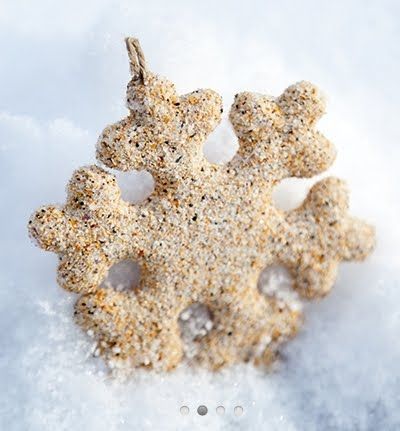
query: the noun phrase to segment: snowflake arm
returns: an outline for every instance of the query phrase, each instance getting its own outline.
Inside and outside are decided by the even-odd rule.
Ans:
[[[348,215],[348,192],[344,182],[336,178],[330,177],[320,181],[313,186],[303,204],[298,208],[287,213],[285,217],[285,222],[281,225],[285,232],[280,235],[282,239],[277,249],[277,259],[282,263],[287,266],[294,276],[295,288],[306,297],[323,296],[329,292],[336,278],[338,264],[343,260],[362,260],[370,254],[375,244],[375,235],[373,227]]]
[[[324,171],[331,165],[335,158],[336,153],[332,144],[320,133],[314,130],[315,124],[324,111],[325,105],[324,100],[315,86],[307,82],[303,81],[288,88],[280,97],[276,98],[255,93],[244,92],[237,95],[231,108],[230,119],[239,140],[239,161],[235,160],[245,172],[256,172],[265,179],[275,182],[287,177],[311,177]]]
[[[220,96],[212,90],[198,90],[186,95],[178,96],[172,83],[149,72],[145,84],[132,78],[127,90],[127,105],[130,111],[130,115],[121,121],[106,128],[100,136],[97,146],[97,159],[109,167],[125,171],[135,169],[140,170],[144,169],[149,171],[158,182],[164,186],[175,185],[182,179],[198,169],[200,165],[207,164],[202,152],[202,145],[208,136],[220,121],[222,109],[222,101]]]
[[[75,292],[87,292],[95,290],[104,278],[110,266],[117,261],[127,256],[138,257],[145,243],[145,234],[139,235],[141,231],[147,233],[147,219],[140,220],[140,225],[134,207],[121,200],[120,191],[116,183],[115,177],[96,166],[88,166],[75,171],[69,183],[66,204],[62,209],[52,206],[40,208],[31,218],[29,225],[29,231],[32,238],[44,249],[58,253],[60,258],[58,273],[59,284],[66,289]]]

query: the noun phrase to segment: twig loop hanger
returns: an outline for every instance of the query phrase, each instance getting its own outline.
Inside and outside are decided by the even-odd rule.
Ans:
[[[142,84],[145,84],[147,72],[146,63],[145,58],[138,39],[131,37],[127,37],[125,40],[129,58],[130,63],[130,67],[131,73],[133,77],[140,80]]]

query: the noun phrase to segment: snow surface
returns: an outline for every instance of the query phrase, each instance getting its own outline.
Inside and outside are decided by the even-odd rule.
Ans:
[[[398,55],[400,7],[397,1],[223,1],[151,2],[112,0],[54,2],[49,0],[1,0],[0,5],[0,188],[1,192],[0,355],[0,430],[17,431],[78,430],[274,430],[297,431],[330,430],[400,430],[400,263],[399,254],[400,233],[398,101],[400,96]],[[74,296],[57,287],[55,277],[57,258],[34,247],[27,238],[26,223],[31,212],[41,204],[64,201],[64,189],[73,169],[94,161],[94,145],[102,127],[124,116],[123,96],[129,72],[122,38],[127,35],[139,36],[151,69],[174,80],[180,93],[200,87],[210,87],[222,93],[227,108],[236,92],[246,90],[277,94],[290,84],[304,78],[318,84],[328,96],[328,114],[320,123],[320,129],[338,146],[338,159],[331,172],[346,179],[352,190],[352,211],[377,225],[378,245],[374,255],[363,264],[343,264],[335,288],[325,300],[306,305],[306,321],[301,335],[283,349],[281,361],[269,375],[244,364],[216,375],[181,368],[165,377],[142,371],[125,384],[108,378],[101,360],[93,357],[93,341],[71,322]],[[225,121],[206,144],[205,153],[213,161],[229,160],[238,144]],[[277,205],[288,209],[299,203],[314,180],[287,180],[275,191]],[[124,191],[134,200],[152,189],[148,176],[136,173],[125,179],[136,192]],[[209,414],[200,417],[196,412],[198,405],[206,405]],[[243,406],[243,416],[234,415],[234,406]],[[184,404],[191,410],[185,417],[179,411]],[[216,407],[225,406],[225,414],[217,415]]]

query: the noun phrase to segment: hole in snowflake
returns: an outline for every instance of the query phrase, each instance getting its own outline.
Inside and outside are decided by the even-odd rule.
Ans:
[[[223,164],[231,160],[237,151],[238,147],[238,141],[231,124],[228,119],[224,117],[219,125],[209,136],[205,142],[203,149],[204,155],[208,161],[212,163]]]
[[[301,309],[301,303],[298,294],[293,288],[293,279],[287,268],[282,265],[275,264],[267,267],[262,271],[258,280],[258,287],[259,291],[268,297],[276,300],[282,309],[288,307],[292,310],[297,310]]]
[[[111,266],[108,272],[107,276],[102,282],[100,287],[107,288],[112,288],[118,290],[127,290],[133,288],[139,284],[140,276],[140,267],[138,263],[133,261],[129,259],[125,259]]]
[[[287,178],[274,187],[272,195],[272,200],[274,205],[279,209],[285,211],[289,211],[296,208],[301,205],[306,196],[308,191],[313,183],[315,182],[315,178],[313,179]]]
[[[284,266],[280,265],[272,265],[265,268],[261,273],[258,282],[258,287],[260,291],[268,296],[276,296],[280,290],[287,290],[292,288],[292,278],[288,270]]]
[[[210,332],[213,326],[213,317],[211,312],[207,306],[201,303],[194,303],[181,312],[178,320],[181,332],[181,337],[183,341],[186,356],[190,358],[196,354],[197,350],[196,342]]]
[[[121,195],[123,200],[136,204],[142,202],[150,196],[154,190],[155,184],[153,177],[148,171],[134,171],[127,171],[129,172],[114,171],[118,184],[121,190]]]

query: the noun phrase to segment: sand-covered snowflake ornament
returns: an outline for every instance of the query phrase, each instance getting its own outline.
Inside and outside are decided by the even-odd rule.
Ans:
[[[99,166],[86,166],[75,171],[68,186],[66,205],[41,207],[29,220],[29,232],[41,247],[59,254],[58,282],[63,288],[80,294],[75,309],[76,322],[97,340],[99,353],[111,362],[133,367],[143,366],[165,370],[174,369],[186,357],[212,369],[243,361],[268,362],[273,358],[278,346],[296,333],[302,320],[298,297],[320,297],[328,293],[334,283],[339,263],[344,260],[362,260],[372,251],[375,241],[372,227],[348,214],[348,192],[342,180],[327,177],[315,184],[300,208],[286,212],[274,207],[271,196],[274,186],[287,177],[311,177],[325,171],[335,159],[335,147],[314,127],[326,108],[318,88],[306,81],[288,87],[278,98],[248,92],[237,94],[230,111],[230,119],[239,141],[239,150],[233,159],[225,165],[213,165],[203,156],[202,145],[221,120],[222,98],[212,90],[198,90],[182,96],[178,95],[173,84],[147,70],[143,54],[136,39],[128,38],[127,43],[132,75],[127,90],[128,117],[102,131],[97,146],[97,160],[107,167],[123,171],[148,170],[155,180],[155,190],[144,202],[134,205],[123,200],[114,176]],[[139,262],[141,269],[141,278],[138,287],[128,290],[105,288],[102,283],[113,264],[128,260]],[[257,288],[260,273],[266,268],[283,268],[291,278],[284,287]],[[185,324],[192,316],[196,319],[185,330]],[[195,348],[185,348],[188,338]]]

